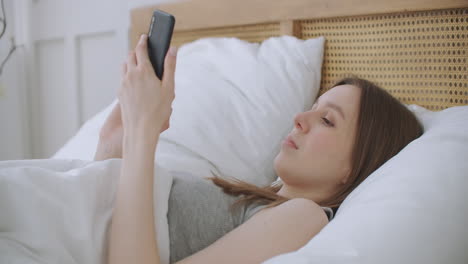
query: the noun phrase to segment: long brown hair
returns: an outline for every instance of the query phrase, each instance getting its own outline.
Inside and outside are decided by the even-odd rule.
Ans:
[[[409,143],[420,136],[423,132],[423,127],[412,112],[385,90],[370,81],[355,77],[347,77],[335,83],[332,87],[348,84],[360,88],[361,92],[356,136],[352,152],[352,166],[350,175],[346,184],[327,199],[319,203],[320,206],[327,206],[336,210],[350,193],[374,171],[395,155]],[[282,188],[282,183],[276,182],[270,186],[260,187],[234,178],[226,179],[216,176],[207,178],[216,185],[222,188],[225,193],[235,196],[244,195],[232,204],[231,209],[235,206],[257,201],[265,202],[271,208],[290,199],[276,194]]]

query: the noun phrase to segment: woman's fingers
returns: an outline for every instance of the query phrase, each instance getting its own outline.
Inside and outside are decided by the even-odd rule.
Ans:
[[[137,65],[142,65],[147,64],[151,61],[149,61],[147,43],[147,36],[146,34],[142,34],[136,47],[136,51]]]
[[[136,67],[141,64],[144,64],[149,62],[147,47],[147,36],[146,34],[142,34],[137,45],[135,49],[135,51],[130,51],[128,56],[127,63],[127,68],[124,70],[127,71],[129,66],[131,69],[132,67]]]
[[[122,65],[121,69],[122,75],[123,76],[125,76],[127,73],[127,64],[125,61]]]
[[[123,62],[125,63],[122,63],[121,70],[121,85],[122,85],[126,77],[128,69],[127,62]]]
[[[135,51],[130,51],[127,59],[127,68],[128,66],[127,70],[131,70],[129,69],[136,67],[137,63]]]
[[[163,89],[170,89],[173,94],[174,92],[174,87],[175,85],[174,80],[175,76],[176,62],[177,48],[175,47],[170,47],[170,48],[166,55],[165,60],[163,76],[162,81],[162,85]]]
[[[122,91],[123,85],[126,78],[127,73],[128,69],[127,62],[123,62],[125,63],[122,63],[121,70],[121,82],[117,92],[119,98]]]
[[[117,102],[112,111],[110,115],[112,119],[112,121],[119,123],[121,123],[121,111],[120,102]]]
[[[170,125],[169,121],[170,123],[169,119],[167,120],[166,121],[163,126],[161,130],[161,133],[168,129],[169,129]]]

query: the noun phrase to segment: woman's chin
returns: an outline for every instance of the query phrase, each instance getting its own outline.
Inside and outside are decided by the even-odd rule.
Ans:
[[[280,150],[276,156],[274,161],[279,163],[286,162],[290,163],[291,158],[292,158],[290,150],[286,149],[285,150],[284,147],[280,149]]]
[[[284,175],[284,174],[287,170],[287,159],[282,151],[280,151],[277,155],[274,160],[274,169],[277,175]]]
[[[274,168],[276,169],[278,162],[279,164],[282,158],[281,155],[282,157],[282,152],[280,151],[276,156],[274,159]]]

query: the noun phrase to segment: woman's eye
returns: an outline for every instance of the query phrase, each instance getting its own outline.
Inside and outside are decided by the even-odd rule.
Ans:
[[[332,122],[327,119],[328,118],[323,117],[322,119],[324,123],[328,126],[333,127],[334,125]]]

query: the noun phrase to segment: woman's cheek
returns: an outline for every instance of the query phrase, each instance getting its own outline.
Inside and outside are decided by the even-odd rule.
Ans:
[[[312,152],[321,155],[321,153],[326,153],[328,149],[332,146],[334,142],[336,142],[330,135],[325,132],[318,132],[318,133],[310,138],[310,141],[307,142],[307,149]]]

